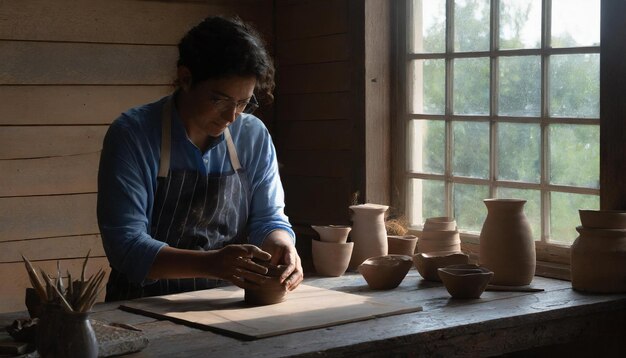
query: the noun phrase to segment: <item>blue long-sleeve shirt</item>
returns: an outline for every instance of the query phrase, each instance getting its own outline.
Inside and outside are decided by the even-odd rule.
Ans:
[[[124,113],[110,125],[104,140],[99,169],[97,215],[104,248],[110,263],[115,269],[126,274],[131,282],[143,283],[157,254],[166,244],[151,237],[150,232],[152,213],[156,190],[161,144],[161,111],[167,97],[156,102],[131,109]],[[279,176],[275,149],[269,133],[263,123],[253,115],[242,114],[229,126],[239,159],[249,178],[252,197],[247,227],[250,243],[260,246],[267,235],[277,229],[286,230],[295,241],[295,235],[284,212],[284,193]],[[176,108],[172,106],[171,170],[195,170],[207,175],[233,171],[223,133],[204,154],[190,141]]]

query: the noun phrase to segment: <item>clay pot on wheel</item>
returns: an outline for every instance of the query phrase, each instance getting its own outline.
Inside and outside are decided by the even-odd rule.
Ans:
[[[326,242],[314,240],[312,240],[312,252],[313,262],[316,272],[321,275],[326,276],[337,277],[343,275],[347,268],[350,260],[354,244],[353,242],[341,243]]]
[[[246,303],[257,306],[274,304],[282,302],[286,299],[287,291],[285,285],[280,282],[280,277],[287,267],[286,265],[273,265],[268,262],[256,262],[255,262],[268,268],[267,276],[269,277],[263,286],[255,289],[246,289],[245,292],[244,299]]]

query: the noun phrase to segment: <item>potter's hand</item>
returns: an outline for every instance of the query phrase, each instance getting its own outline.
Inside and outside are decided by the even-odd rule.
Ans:
[[[286,289],[290,291],[296,288],[303,280],[303,271],[300,258],[289,234],[283,230],[273,230],[265,239],[262,246],[263,250],[268,252],[272,255],[271,263],[277,265],[286,265],[287,267],[279,279],[285,285]]]
[[[263,251],[254,245],[243,244],[245,245],[229,245],[215,252],[213,256],[213,264],[217,271],[215,276],[229,281],[241,288],[247,289],[260,287],[267,279],[265,275],[267,272],[267,268],[250,260],[254,258],[264,261],[270,260],[271,256],[268,252]]]

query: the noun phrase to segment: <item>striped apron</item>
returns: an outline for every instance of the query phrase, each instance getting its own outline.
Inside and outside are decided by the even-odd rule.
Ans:
[[[175,248],[195,250],[217,250],[228,244],[247,242],[246,224],[251,200],[247,175],[241,166],[228,128],[223,131],[233,171],[216,175],[204,175],[198,171],[188,170],[170,170],[172,95],[162,109],[162,137],[157,188],[151,222],[151,235],[154,239],[162,241]],[[154,283],[143,286],[128,281],[126,275],[112,268],[107,286],[106,301],[112,301],[206,289],[226,284],[221,280],[202,278],[174,279],[160,279]]]

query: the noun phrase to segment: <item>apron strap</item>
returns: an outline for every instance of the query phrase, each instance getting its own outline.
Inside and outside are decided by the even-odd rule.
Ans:
[[[173,96],[170,96],[167,100],[162,110],[162,132],[161,145],[160,158],[158,178],[159,177],[167,178],[170,166],[171,142],[171,122],[172,104],[172,100]]]
[[[236,150],[235,146],[233,141],[228,127],[226,127],[224,131],[225,138],[228,150],[231,163],[232,166],[234,170],[235,171],[239,170],[241,167]]]
[[[165,103],[162,112],[162,132],[161,145],[159,169],[158,177],[167,178],[170,166],[171,142],[172,100],[173,96],[170,96]],[[224,133],[230,160],[234,171],[241,169],[241,165],[237,155],[236,148],[233,141],[228,127],[226,127]]]

